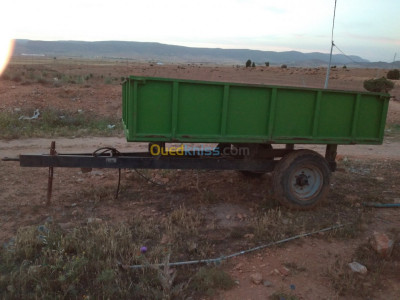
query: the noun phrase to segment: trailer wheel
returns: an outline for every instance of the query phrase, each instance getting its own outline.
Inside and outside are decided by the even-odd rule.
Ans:
[[[274,170],[273,186],[275,196],[280,203],[285,206],[292,209],[303,210],[312,209],[322,201],[326,196],[329,190],[330,170],[327,161],[319,154],[310,150],[298,150],[290,153],[285,156],[279,161]]]

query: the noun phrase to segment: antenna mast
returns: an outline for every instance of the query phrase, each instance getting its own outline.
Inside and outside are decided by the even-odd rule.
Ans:
[[[325,82],[324,89],[327,89],[328,87],[329,76],[330,72],[332,57],[333,48],[334,44],[333,37],[334,30],[335,18],[336,6],[337,0],[335,0],[334,11],[333,17],[333,21],[331,37],[331,46],[329,62],[327,70]]]

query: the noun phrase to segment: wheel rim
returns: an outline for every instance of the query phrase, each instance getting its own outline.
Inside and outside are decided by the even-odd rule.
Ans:
[[[310,165],[305,166],[300,166],[295,169],[291,174],[290,179],[290,191],[298,200],[303,201],[307,201],[311,199],[320,192],[323,186],[323,175],[321,171],[318,167]]]

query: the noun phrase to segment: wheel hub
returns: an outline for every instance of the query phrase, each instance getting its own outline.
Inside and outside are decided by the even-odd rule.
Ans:
[[[308,178],[308,176],[303,173],[297,176],[296,177],[296,185],[300,186],[301,187],[306,186],[304,185],[309,185]]]
[[[291,191],[296,198],[301,201],[306,201],[310,199],[316,195],[321,191],[323,183],[323,177],[321,171],[316,167],[312,165],[306,166],[300,166],[292,173],[290,181],[291,182],[290,187]]]

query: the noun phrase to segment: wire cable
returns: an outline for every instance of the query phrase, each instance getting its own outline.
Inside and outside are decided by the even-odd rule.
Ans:
[[[148,267],[155,267],[172,266],[176,266],[196,264],[206,263],[207,264],[214,263],[218,265],[224,260],[259,250],[276,245],[288,242],[297,239],[319,233],[341,228],[348,225],[352,225],[349,223],[347,224],[342,224],[336,225],[318,230],[293,236],[285,239],[255,247],[250,249],[234,253],[226,256],[222,256],[218,258],[204,259],[188,261],[175,262],[171,263],[156,264],[134,265],[130,265],[123,268],[138,269]],[[121,266],[123,264],[117,263]]]
[[[162,184],[157,182],[146,176],[140,172],[136,169],[133,169],[133,171],[134,171],[141,177],[147,181],[155,185],[161,186],[165,186],[167,184]]]
[[[336,44],[334,44],[332,45],[347,58],[355,64],[362,66],[364,65],[360,64],[361,63],[354,60],[348,55],[341,50]]]

